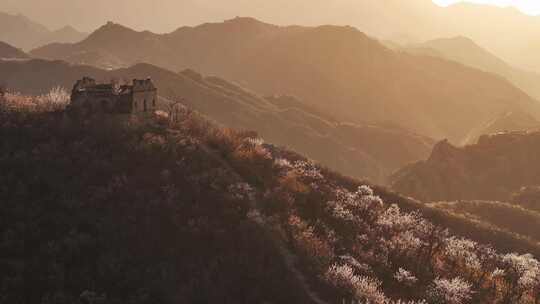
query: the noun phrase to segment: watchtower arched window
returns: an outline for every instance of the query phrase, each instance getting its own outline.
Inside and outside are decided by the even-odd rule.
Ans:
[[[146,112],[147,110],[147,101],[148,100],[144,99],[143,107],[143,111]]]
[[[156,105],[156,99],[154,98],[152,102],[152,105],[155,109]]]

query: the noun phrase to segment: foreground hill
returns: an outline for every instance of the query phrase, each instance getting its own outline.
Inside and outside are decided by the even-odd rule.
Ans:
[[[150,76],[158,86],[160,95],[164,96],[162,105],[164,109],[169,100],[181,100],[181,102],[226,126],[242,129],[256,130],[267,140],[289,147],[323,163],[328,166],[349,175],[368,179],[374,182],[385,183],[388,176],[396,170],[407,164],[424,159],[428,156],[434,143],[431,139],[395,126],[376,124],[358,124],[344,123],[310,108],[295,98],[284,96],[275,96],[263,98],[238,86],[216,77],[205,77],[193,71],[188,70],[181,73],[173,73],[144,63],[125,69],[108,71],[82,66],[73,66],[60,62],[51,62],[35,60],[22,63],[12,62],[0,63],[0,82],[17,91],[35,94],[43,94],[53,87],[59,85],[70,88],[81,75],[92,76],[99,80],[145,78]]]
[[[517,87],[521,89],[536,99],[540,101],[540,74],[515,68],[483,48],[470,39],[463,37],[452,37],[454,38],[435,39],[419,44],[408,46],[404,50],[411,53],[429,55],[451,60],[488,72],[497,74],[509,80]]]
[[[535,186],[540,185],[540,178],[537,165],[540,148],[540,132],[512,132],[484,136],[475,144],[458,149],[447,142],[442,142],[436,145],[429,159],[409,166],[396,173],[392,178],[392,187],[399,192],[426,201],[481,200],[512,201],[512,194],[525,186]]]
[[[4,41],[18,48],[26,50],[30,50],[34,48],[55,42],[64,43],[68,43],[77,42],[85,38],[87,34],[79,32],[70,26],[65,27],[55,31],[50,30],[41,24],[37,23],[22,15],[12,15],[0,12],[0,41]]]
[[[302,101],[341,120],[357,123],[391,122],[436,139],[448,138],[454,142],[461,142],[470,130],[507,111],[524,111],[536,117],[540,115],[540,104],[500,77],[445,60],[428,56],[417,56],[390,50],[354,28],[333,26],[309,27],[279,27],[248,18],[239,18],[221,23],[206,24],[195,27],[183,27],[172,33],[160,35],[149,32],[137,32],[117,24],[109,23],[94,32],[85,40],[75,44],[54,44],[32,51],[34,56],[50,59],[59,59],[109,68],[111,63],[128,66],[141,62],[149,63],[176,71],[192,68],[203,73],[224,77],[265,95],[282,94],[297,96]]]
[[[23,59],[28,58],[28,55],[22,51],[6,43],[0,41],[0,59]]]
[[[487,246],[451,235],[445,228],[430,223],[417,212],[407,213],[391,201],[405,207],[416,203],[380,189],[374,189],[325,169],[299,155],[260,141],[255,134],[217,128],[181,106],[173,122],[164,117],[144,120],[124,117],[73,117],[60,112],[46,112],[38,106],[27,108],[18,95],[9,95],[0,104],[0,146],[0,187],[16,191],[0,191],[2,233],[0,241],[2,267],[0,287],[5,302],[64,303],[207,303],[215,301],[229,303],[334,303],[336,299],[383,304],[390,303],[425,303],[422,298],[434,303],[488,303],[526,301],[533,303],[539,299],[540,264],[531,255],[501,254]]]

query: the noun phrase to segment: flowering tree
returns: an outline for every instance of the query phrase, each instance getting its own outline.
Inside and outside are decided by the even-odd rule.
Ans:
[[[520,255],[513,253],[504,255],[502,259],[503,262],[506,267],[505,272],[508,284],[507,292],[505,296],[505,300],[510,301],[515,301],[535,303],[538,301],[539,296],[538,296],[540,281],[540,262],[531,255],[530,254]]]
[[[51,89],[47,94],[40,96],[41,102],[52,110],[57,110],[62,109],[66,107],[70,100],[70,95],[64,87],[56,86]]]
[[[297,216],[293,215],[289,217],[289,226],[291,227],[292,239],[295,246],[303,255],[316,261],[318,267],[322,266],[328,263],[334,256],[333,248],[326,240],[326,238],[322,238],[316,234],[314,228]]]
[[[277,168],[282,169],[290,170],[292,167],[292,165],[290,161],[284,158],[277,158],[274,160],[274,164]]]
[[[409,213],[401,212],[400,208],[396,205],[392,205],[382,213],[377,220],[376,224],[380,227],[383,234],[383,243],[388,250],[390,259],[403,262],[404,257],[409,257],[419,256],[420,250],[428,245],[424,240],[427,230],[432,228],[424,221],[418,213]]]
[[[461,271],[466,270],[470,273],[474,273],[480,271],[482,267],[480,260],[477,254],[477,250],[478,244],[475,242],[467,239],[461,238],[451,237],[446,239],[445,250],[449,268],[448,271],[452,271],[454,269]]]
[[[419,280],[412,274],[413,273],[402,268],[399,268],[397,272],[394,274],[394,278],[399,282],[407,286],[412,286]]]
[[[472,297],[473,293],[470,284],[458,277],[451,280],[438,278],[434,280],[431,288],[428,293],[431,299],[434,303],[441,304],[462,304],[467,303]]]
[[[351,192],[343,188],[336,189],[334,193],[336,199],[326,203],[328,205],[336,217],[341,217],[345,220],[351,221],[355,219],[358,221],[371,221],[373,218],[383,206],[382,200],[374,194],[373,190],[367,186],[360,186],[356,192]]]
[[[327,271],[325,277],[328,282],[337,287],[344,288],[351,291],[351,296],[357,301],[364,303],[385,304],[389,301],[386,297],[380,290],[381,282],[376,279],[364,276],[356,276],[353,269],[350,265],[339,265],[333,264]]]
[[[311,179],[317,181],[323,180],[324,178],[319,169],[316,165],[315,163],[307,161],[296,161],[293,165],[294,170],[295,170],[298,175],[308,179]]]
[[[247,183],[237,183],[229,186],[229,192],[235,199],[251,201],[255,199],[255,192],[252,186]]]

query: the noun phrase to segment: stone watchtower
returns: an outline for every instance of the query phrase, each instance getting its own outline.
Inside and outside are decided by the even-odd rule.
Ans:
[[[131,85],[116,85],[111,83],[103,84],[98,84],[93,78],[86,77],[77,81],[73,88],[71,96],[70,110],[90,114],[106,113],[111,114],[141,114],[154,112],[157,108],[157,89],[150,78],[144,80],[134,79]]]
[[[152,112],[156,110],[157,100],[157,89],[154,85],[151,79],[141,80],[134,79],[132,85],[129,89],[131,92],[131,112],[134,113],[145,112],[152,111]]]

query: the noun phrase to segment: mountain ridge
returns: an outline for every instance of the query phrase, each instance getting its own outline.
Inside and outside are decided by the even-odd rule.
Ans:
[[[23,15],[13,15],[1,12],[0,13],[0,40],[27,51],[29,51],[34,48],[56,42],[60,43],[77,42],[85,38],[87,34],[77,31],[71,26],[67,25],[57,30],[50,30],[45,26],[34,21]]]
[[[318,109],[342,120],[357,123],[389,121],[436,139],[448,138],[455,142],[461,142],[470,129],[483,124],[504,111],[522,109],[540,118],[540,104],[500,77],[442,59],[425,56],[416,56],[393,51],[355,28],[344,26],[288,27],[273,26],[253,19],[238,18],[221,23],[209,23],[176,31],[172,34],[156,34],[132,31],[110,44],[104,43],[92,44],[90,39],[76,44],[48,46],[32,51],[35,57],[100,66],[100,58],[109,58],[107,62],[117,61],[124,67],[143,62],[177,71],[191,68],[207,75],[215,75],[238,83],[263,95],[279,94],[296,96]],[[105,42],[109,34],[102,27],[97,36],[90,36]],[[459,123],[449,120],[448,114],[459,117]],[[463,107],[469,108],[464,116]],[[88,57],[98,59],[88,61]]]
[[[403,47],[402,50],[414,54],[427,55],[450,60],[484,71],[499,75],[507,79],[517,87],[521,89],[537,100],[540,100],[540,74],[520,69],[512,66],[506,62],[479,45],[470,38],[463,36],[457,36],[448,38],[441,38]]]

